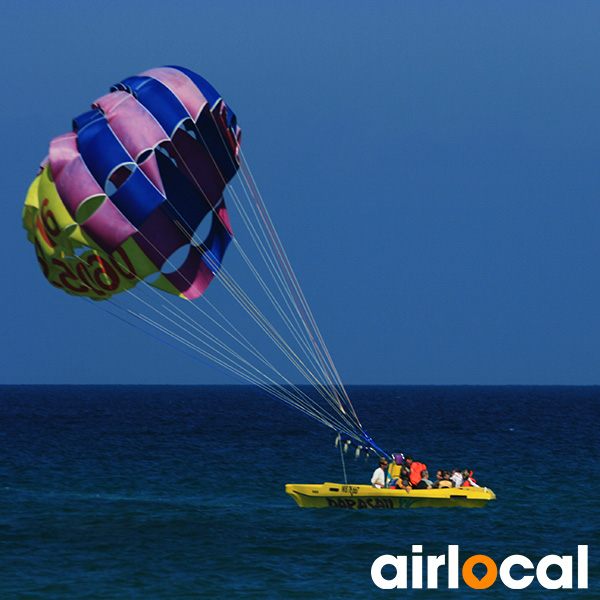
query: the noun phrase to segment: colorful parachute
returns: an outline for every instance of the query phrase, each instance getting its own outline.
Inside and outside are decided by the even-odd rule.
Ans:
[[[74,120],[73,132],[52,139],[48,156],[27,194],[22,220],[43,272],[50,283],[70,294],[105,302],[95,304],[122,320],[247,384],[369,447],[373,444],[358,420],[240,148],[240,132],[234,115],[211,85],[190,70],[164,66],[124,80]],[[223,195],[236,210],[236,235],[234,239]],[[229,244],[237,252],[228,269],[221,261]],[[312,386],[307,390],[294,383],[298,374]],[[221,284],[204,293],[213,278]],[[162,291],[190,300],[197,302],[184,302]]]
[[[74,119],[73,131],[51,140],[49,154],[28,192],[23,213],[23,221],[45,276],[54,285],[70,294],[102,300],[129,289],[144,280],[165,291],[191,299],[201,296],[219,268],[232,233],[222,193],[239,168],[240,131],[233,113],[210,84],[192,71],[179,67],[164,67],[150,70],[113,86],[110,93],[95,101],[91,110]],[[210,225],[203,240],[198,237],[199,225],[208,219]],[[187,256],[181,265],[173,266],[171,257],[181,255],[186,247]]]

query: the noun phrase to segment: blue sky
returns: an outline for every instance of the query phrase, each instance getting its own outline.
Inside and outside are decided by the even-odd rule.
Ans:
[[[589,2],[418,3],[396,2],[112,2],[60,2],[48,14],[38,2],[24,1],[3,7],[4,33],[0,41],[4,93],[0,96],[5,209],[1,225],[4,289],[1,298],[4,350],[0,368],[0,383],[228,383],[229,379],[140,334],[82,300],[70,297],[45,282],[20,222],[23,199],[52,138],[69,130],[71,121],[118,80],[156,66],[179,63],[208,78],[235,111],[243,130],[243,149],[344,383],[386,384],[597,384],[600,361],[600,284],[598,254],[600,223],[599,114],[600,4]]]

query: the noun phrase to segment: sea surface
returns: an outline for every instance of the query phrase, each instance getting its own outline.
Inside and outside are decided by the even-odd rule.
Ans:
[[[482,509],[343,510],[299,508],[284,491],[285,483],[343,482],[342,462],[333,432],[249,388],[237,386],[0,386],[0,599],[55,600],[95,599],[154,600],[257,598],[337,599],[360,598],[600,598],[600,563],[600,387],[348,387],[349,394],[366,430],[386,451],[410,453],[434,472],[439,468],[469,467],[480,484],[493,488],[498,499]],[[548,554],[576,556],[578,544],[589,545],[589,589],[571,589],[547,590],[535,581],[522,591],[509,590],[499,579],[487,590],[472,590],[461,580],[460,589],[449,589],[442,572],[438,589],[412,589],[379,590],[371,581],[371,563],[382,554],[412,556],[412,545],[422,545],[422,555],[444,555],[450,545],[459,545],[461,564],[471,555],[484,554],[499,564],[509,555],[522,554],[535,563]],[[368,483],[377,460],[345,456],[346,475],[351,483]]]

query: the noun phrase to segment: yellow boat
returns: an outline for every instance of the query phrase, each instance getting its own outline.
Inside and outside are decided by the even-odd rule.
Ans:
[[[384,489],[376,488],[370,485],[354,485],[334,483],[322,484],[286,484],[286,491],[297,503],[301,507],[323,508],[330,507],[353,509],[379,509],[437,507],[465,507],[480,508],[486,506],[489,501],[494,500],[496,496],[493,491],[486,487],[465,487],[418,489],[412,489],[408,492],[404,489]],[[401,465],[392,460],[389,467],[389,475],[392,480],[401,475]]]
[[[413,489],[408,492],[403,489],[380,489],[367,485],[355,485],[331,483],[313,485],[309,484],[286,484],[286,491],[297,503],[301,507],[309,507],[318,508],[333,507],[351,509],[382,509],[405,508],[438,507],[483,507],[490,501],[496,498],[493,491],[485,487],[470,487],[431,489]]]

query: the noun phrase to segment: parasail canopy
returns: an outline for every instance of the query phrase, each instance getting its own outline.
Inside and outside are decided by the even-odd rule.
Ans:
[[[364,445],[378,449],[362,428],[327,349],[240,148],[241,133],[234,114],[211,84],[195,73],[182,67],[161,67],[128,78],[113,86],[108,94],[94,101],[90,110],[73,119],[73,131],[51,140],[49,152],[27,194],[22,220],[45,277],[54,286],[74,296],[84,297],[129,323],[285,403]],[[229,246],[234,246],[244,273],[225,268],[224,255]],[[245,233],[245,240],[235,238],[226,205],[225,195]],[[309,388],[296,383],[298,373]],[[211,284],[215,279],[221,284],[217,290]]]
[[[94,102],[91,110],[73,119],[73,131],[52,140],[48,156],[27,195],[24,223],[45,276],[52,284],[68,293],[103,300],[131,288],[152,274],[161,274],[150,283],[167,292],[191,299],[200,296],[206,289],[220,265],[232,233],[223,194],[226,185],[238,170],[240,133],[235,116],[212,86],[194,72],[178,67],[166,67],[151,70],[116,84],[110,93]],[[187,247],[187,258],[175,269],[171,268],[171,256]],[[208,233],[202,240],[195,237],[198,227],[205,219],[210,221]]]

